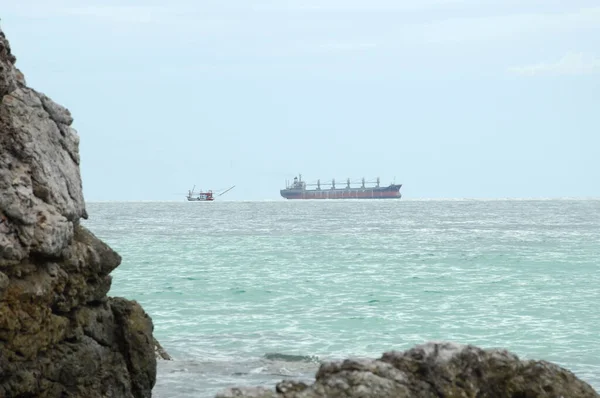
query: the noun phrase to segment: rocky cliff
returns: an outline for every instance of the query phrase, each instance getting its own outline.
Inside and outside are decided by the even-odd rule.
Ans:
[[[27,87],[23,74],[15,67],[15,59],[4,33],[0,31],[0,373],[0,397],[150,397],[156,376],[156,364],[152,320],[137,303],[120,298],[107,298],[111,282],[110,272],[120,264],[120,256],[80,224],[80,218],[87,218],[79,167],[79,136],[71,126],[73,119],[69,111],[43,94]]]
[[[231,388],[216,396],[220,398],[244,397],[263,398],[407,398],[411,397],[428,398],[464,398],[468,397],[489,398],[592,398],[600,397],[588,384],[580,380],[567,370],[546,361],[521,360],[515,355],[504,350],[485,350],[469,345],[465,346],[451,343],[428,343],[403,352],[390,352],[375,360],[349,360],[322,364],[317,373],[315,384],[309,385],[304,383],[285,381],[278,384],[274,390],[262,388]]]

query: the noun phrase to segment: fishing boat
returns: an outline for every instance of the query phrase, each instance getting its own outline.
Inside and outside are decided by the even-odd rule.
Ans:
[[[214,194],[212,190],[205,191],[201,190],[199,192],[195,192],[195,184],[192,190],[188,190],[187,200],[197,202],[211,202],[215,200]],[[221,196],[228,192],[235,187],[235,185],[219,193],[216,197]]]

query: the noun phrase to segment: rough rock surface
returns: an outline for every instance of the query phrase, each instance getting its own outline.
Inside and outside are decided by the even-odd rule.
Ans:
[[[495,398],[591,398],[599,396],[588,384],[580,380],[569,371],[554,364],[544,361],[520,360],[516,355],[504,350],[485,350],[469,345],[460,345],[452,343],[427,343],[403,352],[389,352],[374,360],[347,360],[322,364],[317,373],[315,383],[309,386],[303,383],[286,381],[277,384],[275,391],[261,387],[231,388],[217,395],[218,398],[246,397],[263,398],[314,398],[319,397],[340,398],[345,397],[376,398],[432,397],[456,398],[460,397]]]
[[[79,169],[78,134],[71,126],[73,119],[69,111],[43,94],[27,87],[23,75],[14,65],[16,60],[4,35],[0,29],[0,397],[150,397],[156,376],[156,362],[152,321],[137,302],[106,296],[111,284],[110,272],[120,264],[120,256],[80,224],[80,218],[87,218]]]

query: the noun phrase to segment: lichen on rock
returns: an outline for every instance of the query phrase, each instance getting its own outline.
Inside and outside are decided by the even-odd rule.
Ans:
[[[79,166],[79,136],[72,126],[73,118],[70,111],[44,94],[26,86],[24,76],[15,66],[16,59],[4,34],[0,29],[0,397],[38,396],[43,397],[150,397],[156,378],[155,343],[152,320],[138,303],[120,298],[106,297],[111,285],[111,273],[121,262],[120,256],[80,224],[80,219],[87,219]]]
[[[520,360],[516,355],[505,350],[486,350],[470,345],[462,345],[446,342],[430,342],[402,352],[394,351],[385,353],[378,359],[347,359],[342,361],[323,363],[318,370],[314,384],[310,385],[301,382],[285,381],[278,383],[274,389],[255,387],[230,388],[218,394],[217,398],[249,397],[256,398],[393,398],[425,397],[430,398],[444,397],[449,398],[475,397],[484,398],[600,398],[590,385],[577,378],[572,372],[546,361]]]

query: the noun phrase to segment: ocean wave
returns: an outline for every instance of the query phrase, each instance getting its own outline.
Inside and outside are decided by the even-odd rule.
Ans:
[[[262,358],[273,361],[296,362],[309,362],[316,363],[320,362],[319,356],[305,355],[300,355],[277,353],[266,353]]]

